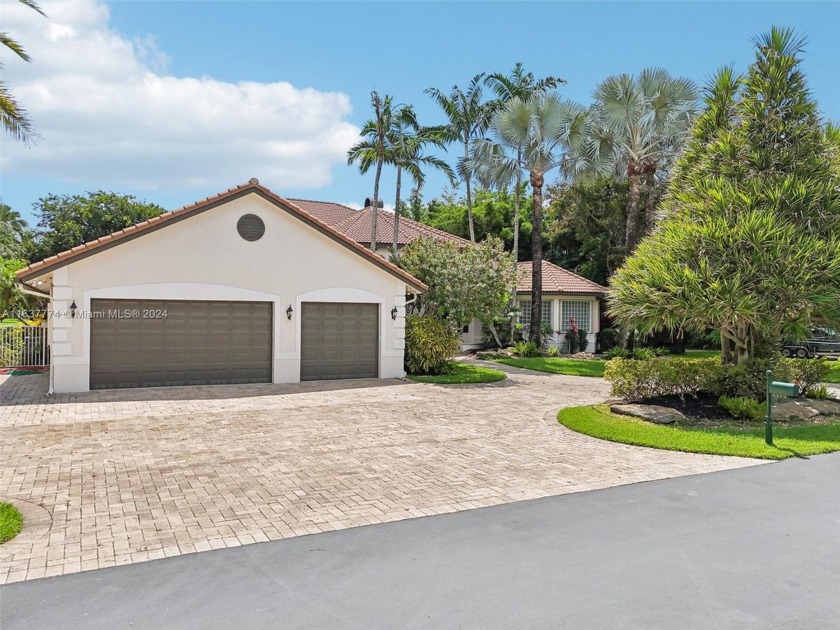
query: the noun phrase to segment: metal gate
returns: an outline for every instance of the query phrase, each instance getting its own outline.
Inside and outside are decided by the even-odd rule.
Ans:
[[[47,334],[48,330],[46,325],[34,327],[28,326],[14,325],[10,326],[0,326],[0,367],[18,367],[49,366],[49,348]]]

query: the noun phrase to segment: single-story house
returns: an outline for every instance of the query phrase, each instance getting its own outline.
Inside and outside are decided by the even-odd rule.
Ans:
[[[600,323],[599,299],[605,297],[606,291],[604,287],[549,262],[543,261],[543,321],[550,323],[555,333],[548,343],[565,351],[565,334],[569,326],[569,317],[574,317],[579,328],[584,328],[588,334],[588,351],[594,352]],[[374,210],[366,198],[363,210],[357,210],[335,203],[296,199],[290,199],[297,205],[361,244],[369,248],[371,239],[371,214]],[[467,240],[402,216],[399,224],[398,249],[421,237],[432,238],[441,242],[448,241],[463,246],[469,244]],[[517,294],[520,324],[530,324],[531,290],[531,261],[518,263],[518,275]],[[394,214],[379,208],[377,219],[377,253],[389,258],[393,245]],[[461,346],[463,350],[483,347],[483,329],[479,320],[475,319],[463,328],[461,335]]]
[[[55,392],[82,392],[90,389],[174,385],[275,382],[366,377],[390,378],[404,376],[404,319],[407,294],[418,294],[427,288],[423,283],[373,252],[308,209],[305,203],[283,199],[254,180],[190,206],[164,214],[28,266],[16,274],[24,289],[51,301],[48,327],[51,346],[51,389]],[[336,212],[354,219],[339,207]]]
[[[554,333],[548,341],[548,345],[558,347],[562,352],[567,350],[565,336],[571,325],[570,318],[574,318],[577,328],[586,330],[588,343],[586,350],[595,353],[600,323],[599,298],[605,298],[606,288],[600,285],[547,261],[542,261],[542,320],[551,324]],[[519,314],[519,324],[530,325],[531,303],[532,261],[517,263],[517,295]],[[481,322],[474,320],[462,330],[462,348],[481,348],[483,332]]]

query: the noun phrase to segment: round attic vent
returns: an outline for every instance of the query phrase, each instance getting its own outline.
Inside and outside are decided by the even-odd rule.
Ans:
[[[265,229],[265,225],[261,218],[253,214],[245,214],[237,221],[237,231],[242,238],[248,241],[254,241],[258,240],[264,235]]]

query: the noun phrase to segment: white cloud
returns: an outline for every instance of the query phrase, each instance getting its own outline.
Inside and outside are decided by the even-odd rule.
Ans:
[[[4,174],[49,177],[69,181],[96,181],[107,187],[121,185],[144,189],[179,189],[240,183],[254,176],[279,189],[323,186],[331,182],[331,168],[346,161],[346,151],[358,138],[359,129],[346,120],[352,110],[348,95],[296,87],[286,82],[262,83],[247,81],[232,84],[207,77],[176,77],[165,72],[170,59],[157,46],[151,35],[132,41],[110,27],[108,6],[94,0],[42,4],[49,20],[16,2],[3,5],[3,28],[22,43],[33,59],[31,64],[7,57],[3,77],[27,110],[41,138],[30,149],[4,135],[0,160]]]

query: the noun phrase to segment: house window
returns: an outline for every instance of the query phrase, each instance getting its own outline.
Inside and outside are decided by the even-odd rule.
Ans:
[[[520,300],[519,305],[520,311],[518,321],[521,324],[530,324],[531,319],[532,307],[531,301]],[[544,301],[541,303],[542,317],[542,322],[552,325],[552,313],[551,309],[552,301]]]
[[[574,318],[578,328],[590,333],[590,323],[591,317],[590,313],[591,301],[562,301],[562,308],[561,331],[567,331],[570,327],[569,322],[570,318]]]
[[[462,331],[464,333],[469,333],[469,326],[468,324],[463,326]]]

